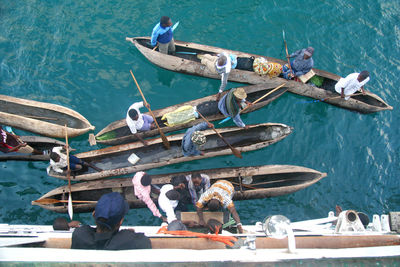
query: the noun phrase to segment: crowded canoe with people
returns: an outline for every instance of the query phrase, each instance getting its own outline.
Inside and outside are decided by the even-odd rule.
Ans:
[[[253,157],[250,151],[263,150],[269,156],[267,146],[279,146],[283,139],[296,150],[295,140],[287,138],[296,129],[286,124],[266,121],[262,114],[266,114],[271,103],[279,101],[286,91],[364,114],[394,109],[376,94],[365,89],[374,73],[364,70],[357,70],[343,77],[314,67],[319,64],[314,57],[315,49],[309,45],[289,53],[284,32],[285,60],[206,45],[175,40],[174,33],[179,24],[167,16],[160,16],[149,37],[125,37],[147,59],[157,66],[171,71],[221,80],[213,94],[177,104],[171,102],[165,103],[164,108],[153,110],[146,91],[141,90],[141,82],[130,69],[130,82],[137,90],[137,96],[121,115],[122,119],[112,122],[95,135],[89,134],[89,143],[98,149],[85,151],[69,146],[69,140],[95,129],[83,116],[69,108],[53,104],[1,95],[0,106],[1,127],[0,160],[49,161],[44,175],[65,180],[69,184],[56,188],[30,203],[57,213],[68,213],[70,219],[61,219],[54,222],[54,230],[71,231],[67,240],[61,240],[72,249],[99,250],[123,250],[180,247],[160,245],[160,240],[145,233],[124,229],[122,225],[129,209],[147,208],[151,211],[152,220],[161,227],[155,235],[163,234],[197,238],[223,243],[224,247],[233,247],[244,234],[254,235],[254,240],[245,239],[249,248],[254,245],[256,237],[263,248],[268,248],[270,240],[259,236],[251,226],[244,227],[235,202],[253,199],[261,199],[287,195],[318,183],[327,173],[300,166],[279,164],[258,166],[217,166],[211,169],[193,170],[155,174],[149,172],[158,168],[186,162],[197,162],[219,156],[234,158]],[[372,227],[361,212],[337,210],[337,214],[325,220],[331,226],[324,225],[308,235],[325,232],[336,224],[334,236],[347,231],[363,234],[367,230],[388,234],[387,218],[383,216],[380,230],[374,223]],[[400,245],[398,235],[376,236],[373,243],[383,247],[386,238],[394,245]],[[93,212],[93,220],[82,223],[73,220],[74,213]],[[38,136],[18,136],[10,126],[18,130],[61,139],[57,140]],[[293,235],[285,218],[274,219],[285,225],[285,236]],[[248,123],[248,117],[258,118],[258,124]],[[228,82],[247,84],[229,88]],[[188,243],[178,238],[184,248],[192,248]],[[263,221],[262,226],[266,234],[269,221]],[[232,234],[217,235],[227,228]]]

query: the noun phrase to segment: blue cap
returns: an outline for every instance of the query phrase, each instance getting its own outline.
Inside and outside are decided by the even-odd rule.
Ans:
[[[112,192],[104,195],[98,200],[95,210],[95,214],[96,222],[99,223],[98,218],[103,218],[107,221],[100,223],[106,225],[109,229],[113,228],[116,224],[120,222],[121,220],[129,210],[129,206],[120,193],[116,192]]]

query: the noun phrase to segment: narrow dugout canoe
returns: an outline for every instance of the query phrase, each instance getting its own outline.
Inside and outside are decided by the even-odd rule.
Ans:
[[[353,96],[348,100],[341,99],[334,90],[334,86],[341,77],[332,73],[314,68],[313,70],[317,76],[323,77],[324,81],[321,87],[317,87],[292,80],[288,81],[282,78],[269,78],[268,75],[260,75],[254,72],[240,69],[232,69],[229,76],[229,81],[251,84],[263,84],[272,87],[277,86],[283,82],[287,82],[286,86],[289,87],[289,91],[293,93],[323,101],[331,104],[337,106],[362,113],[371,113],[384,110],[390,110],[394,109],[382,99],[374,93],[368,92],[364,95]],[[220,79],[219,75],[208,70],[200,61],[197,57],[197,54],[217,54],[223,52],[230,54],[234,54],[239,57],[247,58],[254,57],[264,57],[269,61],[284,64],[287,62],[279,59],[252,54],[188,42],[175,41],[177,55],[166,55],[153,50],[149,43],[150,37],[135,37],[127,40],[131,41],[136,47],[149,61],[158,66],[172,71],[211,78]],[[183,54],[179,52],[188,53],[190,54]]]
[[[184,157],[181,148],[181,143],[184,133],[167,136],[171,147],[169,150],[165,149],[161,138],[151,139],[147,140],[149,144],[146,148],[141,142],[130,143],[82,153],[76,154],[77,157],[104,170],[99,173],[90,168],[85,168],[75,173],[71,178],[72,181],[93,180],[107,177],[124,175],[142,170],[150,169],[172,164],[190,161],[224,155],[229,155],[233,153],[226,144],[216,134],[211,128],[202,132],[207,136],[207,142],[202,146],[203,156],[198,156]],[[230,144],[241,152],[245,152],[259,149],[280,141],[291,133],[292,128],[286,125],[277,123],[262,123],[264,124],[249,125],[249,129],[234,127],[219,128],[218,131]],[[132,153],[136,154],[141,159],[133,166],[128,160]],[[49,175],[61,179],[66,179],[66,175],[53,172]]]
[[[19,138],[33,148],[40,151],[50,150],[54,147],[59,146],[64,146],[65,144],[64,142],[54,139],[46,137],[36,136],[19,136]],[[49,154],[45,155],[22,154],[17,152],[5,153],[0,153],[0,161],[14,160],[27,161],[49,161]]]
[[[81,135],[94,128],[87,119],[77,112],[65,107],[59,105],[12,97],[4,95],[0,95],[0,124],[8,125],[20,129],[50,137],[59,138],[65,138],[65,125],[67,125],[68,136],[73,137]]]
[[[162,131],[166,133],[190,127],[202,121],[201,118],[182,124],[170,127],[163,123],[167,122],[161,119],[164,114],[171,112],[183,106],[189,105],[198,108],[196,109],[210,121],[220,120],[225,117],[219,112],[215,94],[202,98],[186,102],[161,109],[155,110],[153,112]],[[125,118],[120,120],[113,122],[100,131],[95,137],[97,142],[102,144],[113,145],[123,144],[135,141],[137,140],[136,136],[131,133],[129,127],[127,126]],[[243,87],[247,94],[247,100],[253,102],[264,95],[270,92],[271,94],[267,96],[243,112],[246,113],[256,110],[270,103],[287,91],[287,87],[282,87],[272,93],[271,91],[274,89],[264,85],[254,85]],[[158,128],[144,132],[139,132],[142,138],[145,138],[155,136],[159,134]]]
[[[212,183],[220,179],[228,180],[234,185],[235,189],[234,200],[260,199],[279,196],[289,194],[305,188],[317,182],[327,175],[315,170],[299,166],[283,165],[265,165],[263,166],[238,167],[210,169],[186,172],[152,175],[152,184],[161,186],[170,183],[171,177],[178,175],[188,175],[194,173],[200,173],[208,175]],[[120,192],[128,202],[131,208],[143,208],[147,206],[134,195],[133,185],[131,176],[130,178],[107,179],[78,183],[71,186],[72,198],[75,201],[93,201],[84,203],[73,203],[74,212],[90,212],[94,210],[97,200],[104,194],[111,192]],[[49,199],[64,200],[68,199],[69,186],[62,186],[51,191],[41,197],[37,201],[32,201],[32,205],[37,205],[43,208],[57,212],[63,213],[67,213],[67,203],[44,203]],[[153,198],[156,204],[157,199]]]

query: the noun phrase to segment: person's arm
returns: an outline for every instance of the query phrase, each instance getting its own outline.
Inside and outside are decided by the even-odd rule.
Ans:
[[[221,84],[219,88],[219,91],[217,97],[220,96],[220,95],[224,90],[227,84],[227,80],[228,80],[229,73],[225,73],[225,72],[221,74]],[[219,100],[219,99],[220,98],[216,99]]]
[[[240,221],[240,218],[236,210],[234,205],[231,205],[228,209],[231,213],[233,218],[235,221],[237,225],[237,230],[238,228],[239,233],[243,233],[243,230],[242,225]]]
[[[141,136],[141,135],[136,132],[135,134],[134,134],[137,139],[142,143],[143,143],[144,146],[148,146],[148,142],[144,140]]]
[[[157,217],[161,218],[162,216],[155,204],[151,198],[150,195],[146,194],[142,194],[142,200],[150,210],[153,214],[156,218]]]
[[[249,127],[245,125],[240,116],[240,113],[239,113],[233,118],[233,122],[239,127],[246,128],[246,129]]]
[[[205,223],[203,213],[203,208],[197,207],[196,208],[197,214],[199,218],[199,225],[204,226],[205,226]]]
[[[151,37],[151,44],[153,47],[156,46],[157,42],[157,40],[159,33],[160,23],[158,23],[153,29]]]
[[[344,89],[342,86],[341,91],[341,98],[344,98],[345,97],[344,93]]]
[[[303,49],[298,50],[289,55],[289,58],[297,57],[299,55],[301,55],[299,54],[303,51],[302,50]]]

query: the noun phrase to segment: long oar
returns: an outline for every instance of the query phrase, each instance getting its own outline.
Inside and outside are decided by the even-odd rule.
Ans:
[[[285,32],[283,29],[283,37],[285,48],[287,58],[288,64],[289,69],[292,74],[292,69],[291,67],[289,55],[288,51],[287,44],[285,37]]]
[[[253,105],[257,103],[266,97],[282,87],[287,83],[284,83],[282,84],[265,94],[264,95],[253,102],[252,103]],[[218,123],[221,124],[229,120],[230,119],[232,118],[230,117],[228,117]],[[244,108],[244,109],[239,112],[239,114],[243,113],[244,111],[250,107],[250,105],[249,105]]]
[[[47,199],[42,199],[34,200],[33,202],[46,205],[51,204],[62,203],[66,203],[70,200],[63,200],[53,199],[45,198]],[[72,203],[97,203],[97,201],[93,201],[79,200],[74,200],[76,201],[72,201]]]
[[[68,135],[67,130],[67,126],[65,123],[65,133],[66,145],[67,163],[67,175],[69,192],[68,203],[68,213],[70,217],[71,221],[73,218],[73,207],[72,203],[71,184],[70,169],[69,152]]]
[[[157,121],[151,109],[148,107],[149,112],[153,118],[155,123],[157,127],[164,145],[167,149],[170,149],[170,144],[168,140],[164,134],[159,126]],[[132,71],[130,69],[130,72],[135,83],[139,91],[146,106],[148,105],[148,103],[145,98],[135,77]]]
[[[231,146],[221,134],[215,129],[214,125],[209,122],[198,110],[197,112],[202,118],[207,123],[212,125],[212,128],[219,137],[223,140],[226,145],[228,145],[234,155],[239,158],[242,158],[241,152],[237,149]]]

